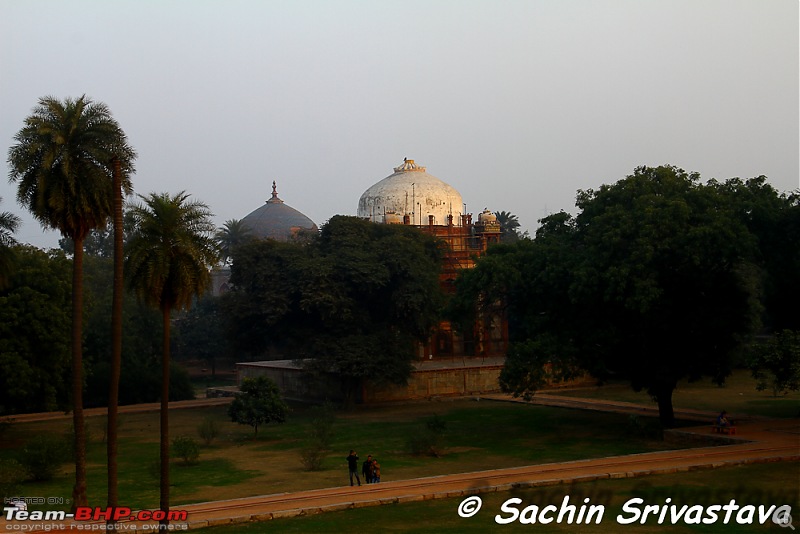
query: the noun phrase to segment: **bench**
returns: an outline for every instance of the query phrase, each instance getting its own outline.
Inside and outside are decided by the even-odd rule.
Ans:
[[[735,435],[736,433],[736,426],[730,425],[724,425],[712,424],[712,432],[724,434]]]

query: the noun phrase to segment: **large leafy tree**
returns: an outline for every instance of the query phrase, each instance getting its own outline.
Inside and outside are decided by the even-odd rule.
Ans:
[[[519,284],[487,285],[475,280],[489,275],[485,272],[493,264],[480,260],[475,272],[464,273],[463,287],[482,290],[484,301],[507,299],[521,314],[526,323],[512,323],[513,344],[501,380],[504,388],[518,394],[529,393],[541,385],[540,369],[546,362],[568,374],[577,364],[599,376],[617,376],[629,379],[636,390],[646,389],[658,402],[661,420],[666,425],[673,424],[672,394],[680,378],[696,379],[707,375],[721,382],[730,371],[731,363],[758,325],[758,277],[752,261],[757,247],[752,234],[714,186],[700,185],[699,176],[668,165],[656,168],[641,167],[620,182],[577,194],[580,213],[574,218],[562,213],[544,219],[533,245],[519,244],[502,263],[512,274],[504,277]],[[501,250],[486,256],[493,259]]]
[[[800,299],[800,206],[800,191],[780,194],[768,183],[766,177],[761,176],[745,180],[734,178],[721,183],[713,182],[709,183],[733,211],[736,217],[746,225],[758,244],[754,262],[760,272],[763,287],[764,317],[765,328],[772,332],[788,329],[800,330],[800,315],[797,311],[797,303]]]
[[[125,298],[123,308],[121,375],[118,400],[120,405],[159,402],[161,388],[162,317],[159,311],[135,298]],[[112,306],[114,269],[112,259],[87,254],[84,265],[85,269],[84,360],[87,368],[85,394],[85,406],[107,406],[111,371],[112,335],[109,312]],[[172,365],[170,372],[170,401],[193,398],[193,390],[187,373],[178,365]]]
[[[144,203],[131,206],[130,211],[134,221],[133,233],[129,240],[125,265],[127,283],[143,301],[161,311],[163,332],[162,355],[162,378],[160,428],[161,432],[160,441],[161,472],[160,483],[160,508],[166,512],[169,508],[169,422],[168,411],[170,375],[170,313],[176,309],[188,309],[195,298],[203,294],[210,286],[211,278],[209,269],[219,261],[218,248],[213,238],[214,226],[211,220],[211,213],[206,204],[198,201],[190,201],[187,193],[181,192],[174,195],[152,193],[142,199]]]
[[[441,253],[437,241],[417,229],[403,226],[375,224],[352,217],[335,216],[323,227],[319,236],[309,243],[280,243],[269,241],[253,243],[240,248],[233,264],[231,281],[236,289],[230,297],[231,305],[229,316],[235,337],[242,348],[256,354],[275,346],[304,360],[307,369],[321,373],[330,373],[340,377],[345,398],[352,401],[363,380],[381,383],[404,383],[410,375],[415,343],[426,339],[437,322],[443,301],[439,280]]]
[[[92,229],[104,227],[113,210],[113,160],[119,160],[121,167],[121,187],[127,192],[131,191],[130,179],[135,153],[128,143],[125,134],[105,104],[94,102],[84,95],[76,99],[68,98],[63,101],[53,97],[42,97],[16,136],[8,155],[10,181],[18,184],[17,200],[28,209],[43,226],[57,230],[74,242],[72,297],[72,393],[75,446],[76,481],[73,493],[73,506],[86,505],[86,447],[82,399],[82,289],[83,241]]]
[[[198,300],[196,305],[190,310],[176,319],[177,331],[176,341],[173,346],[183,358],[197,358],[203,360],[209,365],[212,377],[216,377],[216,364],[219,357],[231,356],[230,343],[226,336],[223,314],[221,307],[221,297],[206,295]]]
[[[19,225],[20,221],[19,217],[9,212],[0,212],[0,289],[5,288],[12,270],[13,260],[13,252],[12,247],[17,243],[13,236]],[[0,202],[2,201],[2,197],[0,197]]]
[[[607,369],[628,377],[636,389],[645,388],[658,402],[662,423],[673,424],[672,394],[680,378],[697,379],[708,374],[719,383],[729,374],[732,358],[758,325],[757,282],[751,260],[756,244],[748,229],[712,187],[700,185],[699,176],[666,166],[656,168],[640,167],[631,176],[613,185],[579,193],[577,205],[581,212],[575,219],[575,228],[584,251],[576,273],[580,277],[572,286],[576,300],[585,304],[585,310],[592,311],[591,338],[597,348],[593,350],[584,343],[582,350],[587,357],[603,362]]]
[[[797,391],[800,387],[800,331],[783,330],[779,332],[766,342],[755,349],[748,363],[754,378],[759,380],[757,387],[759,391],[770,388],[775,396],[781,393],[786,394],[790,391]]]
[[[5,290],[0,290],[0,415],[62,409],[69,405],[70,334],[70,260],[60,251],[44,252],[31,246],[17,246],[15,250],[16,268]]]

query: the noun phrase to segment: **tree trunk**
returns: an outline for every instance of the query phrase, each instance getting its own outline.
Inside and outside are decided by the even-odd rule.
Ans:
[[[113,292],[111,316],[112,338],[112,351],[110,367],[108,409],[107,420],[107,458],[108,468],[107,479],[108,483],[107,504],[108,508],[116,508],[118,504],[118,466],[117,462],[118,448],[117,432],[118,428],[118,405],[121,364],[122,340],[123,282],[123,226],[122,207],[121,162],[116,156],[113,161],[113,217],[114,239],[114,269]],[[116,523],[112,519],[106,523]]]
[[[340,389],[342,393],[342,400],[343,406],[347,409],[352,409],[354,405],[363,403],[364,395],[364,382],[361,377],[341,376]]]
[[[168,525],[169,521],[166,516],[169,510],[169,409],[169,387],[170,379],[169,375],[170,347],[170,308],[166,306],[162,309],[163,329],[162,360],[162,378],[160,420],[160,473],[160,508],[165,514],[165,519],[160,521],[160,525]]]
[[[676,385],[663,384],[658,386],[655,392],[657,401],[658,402],[660,422],[664,428],[672,428],[675,424],[674,411],[672,401],[672,396]]]
[[[83,253],[83,239],[74,239],[72,294],[72,382],[75,470],[75,483],[72,495],[72,509],[87,505],[86,466],[86,445],[82,393],[83,384],[82,365],[82,351]]]

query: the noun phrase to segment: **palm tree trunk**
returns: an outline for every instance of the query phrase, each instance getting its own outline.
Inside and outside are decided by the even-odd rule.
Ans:
[[[82,393],[83,384],[82,367],[82,337],[83,287],[83,238],[74,240],[72,296],[72,387],[75,470],[75,483],[72,495],[72,508],[87,505],[86,465],[86,445]]]
[[[160,422],[160,453],[161,463],[160,492],[160,509],[168,514],[169,509],[169,414],[168,410],[169,396],[170,324],[170,308],[166,306],[162,309],[163,329],[162,362],[162,380]],[[166,518],[159,522],[163,525],[169,524]]]
[[[117,435],[118,425],[118,407],[122,344],[123,278],[123,237],[121,167],[120,159],[115,157],[113,161],[113,205],[114,213],[113,217],[114,239],[114,276],[111,318],[112,328],[112,352],[110,366],[109,389],[107,423],[107,461],[108,465],[107,476],[108,485],[107,496],[107,507],[112,508],[118,507],[118,439]],[[116,523],[112,519],[107,523]]]

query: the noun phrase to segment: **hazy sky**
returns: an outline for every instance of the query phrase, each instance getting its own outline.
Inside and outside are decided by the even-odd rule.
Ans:
[[[532,231],[545,213],[574,210],[575,191],[615,182],[642,165],[673,164],[709,179],[766,175],[780,192],[799,188],[798,0],[456,0],[170,1],[1,0],[0,9],[0,144],[3,148],[0,211],[13,211],[25,220],[16,238],[40,246],[56,246],[58,234],[43,231],[16,202],[16,187],[8,183],[7,149],[40,96],[75,97],[85,94],[108,105],[139,154],[134,184],[137,193],[185,190],[211,206],[217,224],[247,215],[269,198],[273,179],[283,200],[321,225],[334,214],[355,214],[360,195],[408,157],[460,191],[470,212],[506,210],[517,214],[524,228]]]

